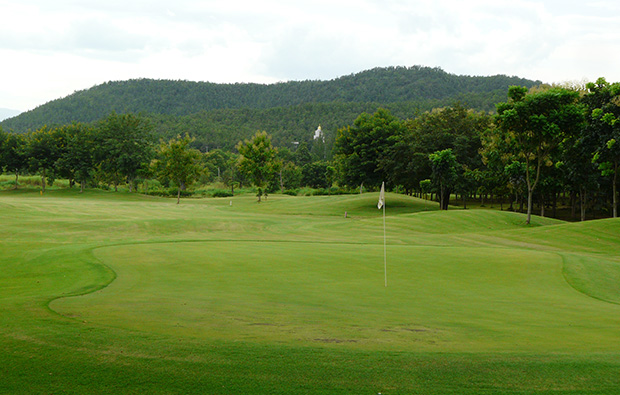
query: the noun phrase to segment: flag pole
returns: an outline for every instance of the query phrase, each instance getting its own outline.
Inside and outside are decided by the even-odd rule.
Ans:
[[[378,204],[378,208],[383,209],[383,213],[384,247],[384,269],[385,287],[387,287],[387,261],[386,238],[386,233],[385,210],[385,194],[384,181],[381,187]]]
[[[384,240],[384,271],[385,283],[385,287],[387,287],[387,260],[386,239],[386,231],[385,208],[385,204],[384,202],[383,209],[383,220]]]

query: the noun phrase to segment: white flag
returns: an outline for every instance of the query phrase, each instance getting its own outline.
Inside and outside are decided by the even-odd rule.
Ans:
[[[384,182],[383,181],[382,186],[380,192],[380,194],[378,204],[378,209],[380,209],[384,206],[385,202]]]

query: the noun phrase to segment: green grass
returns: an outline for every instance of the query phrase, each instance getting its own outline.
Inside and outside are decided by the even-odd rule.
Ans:
[[[377,394],[559,394],[620,394],[620,221],[606,220],[574,224],[536,217],[528,227],[520,214],[491,210],[436,210],[436,204],[394,194],[387,194],[388,288],[383,285],[383,220],[376,206],[377,194],[307,197],[274,195],[258,205],[252,195],[230,198],[177,200],[99,191],[78,192],[58,189],[43,194],[26,190],[0,191],[0,393],[40,393]]]

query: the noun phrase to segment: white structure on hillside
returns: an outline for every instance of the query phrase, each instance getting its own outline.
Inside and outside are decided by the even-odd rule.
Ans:
[[[324,134],[320,125],[319,125],[317,129],[314,134],[314,140],[320,139],[324,142],[325,142],[325,138]]]

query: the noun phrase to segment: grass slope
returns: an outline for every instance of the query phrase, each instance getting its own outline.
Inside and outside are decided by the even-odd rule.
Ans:
[[[398,195],[387,195],[388,257],[388,288],[383,287],[383,221],[376,207],[377,194],[299,198],[273,195],[259,206],[252,197],[184,201],[177,207],[173,200],[91,191],[83,194],[59,189],[43,196],[29,191],[0,192],[0,345],[0,393],[266,393],[351,394],[542,393],[619,393],[620,364],[620,221],[610,219],[572,225],[536,216],[533,226],[525,226],[522,214],[474,209],[441,212],[427,202]]]

